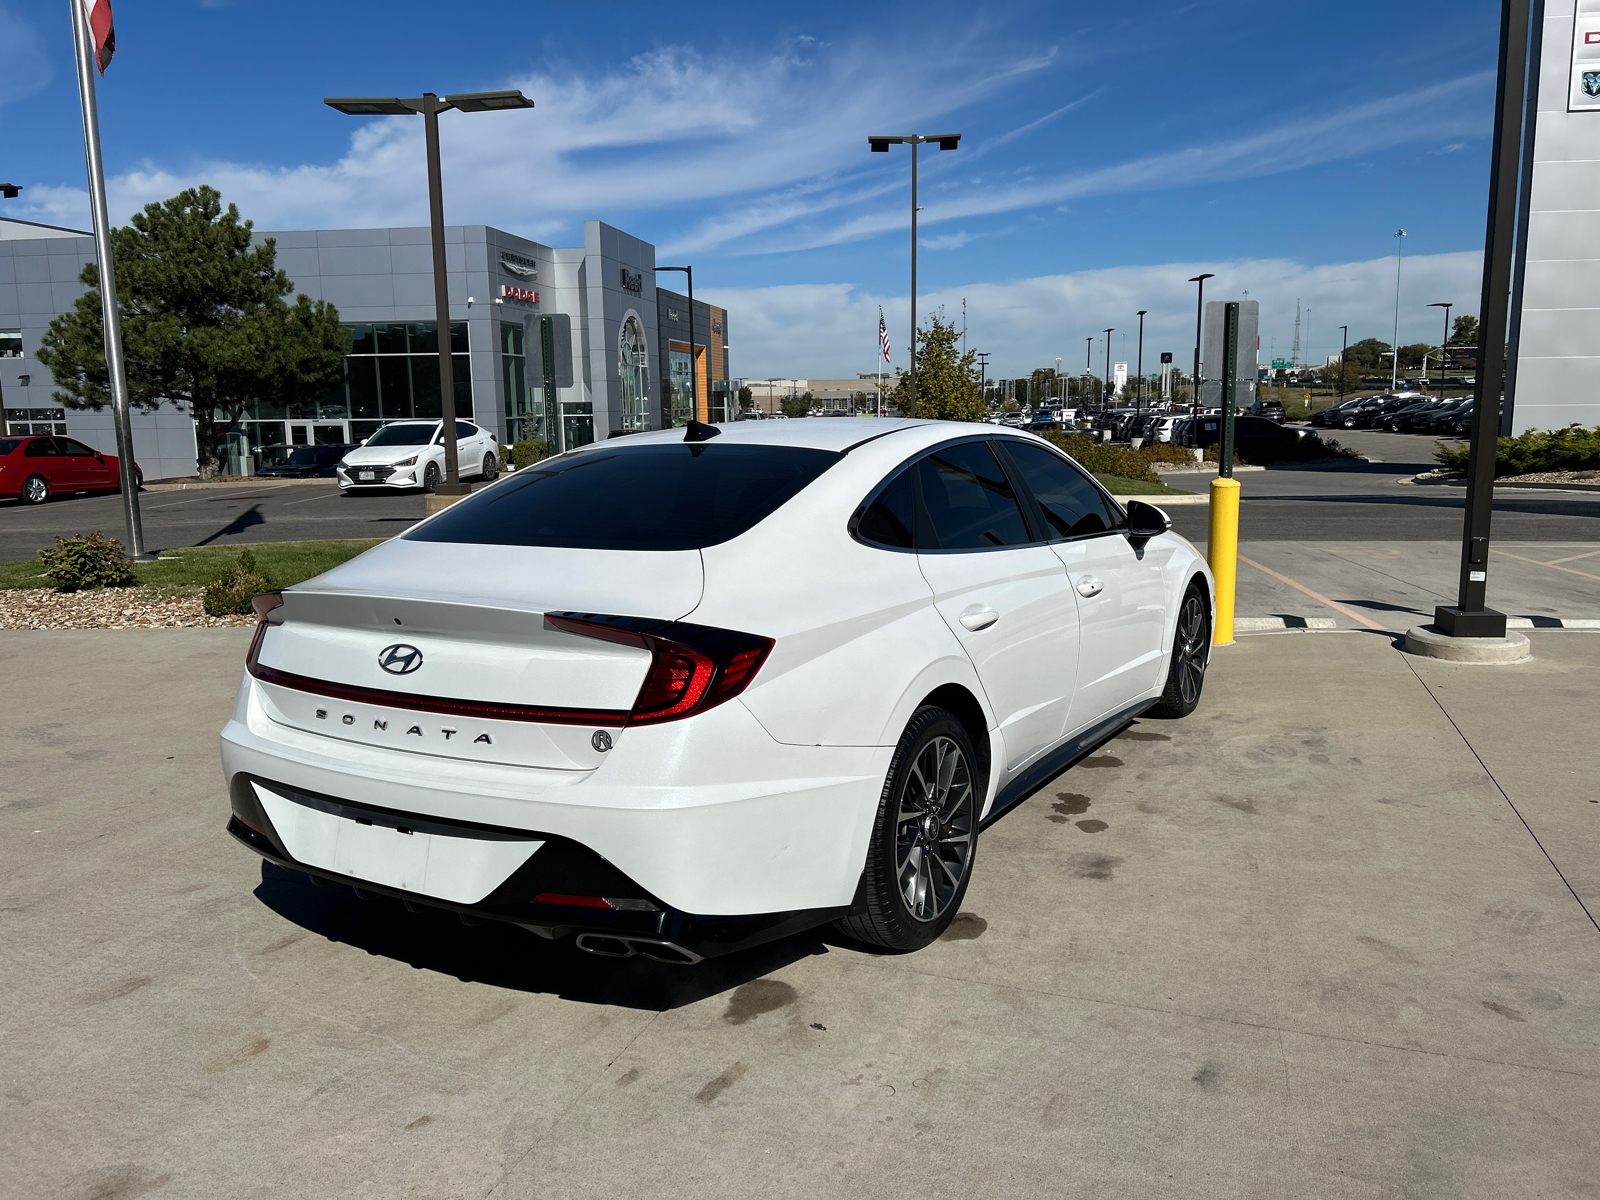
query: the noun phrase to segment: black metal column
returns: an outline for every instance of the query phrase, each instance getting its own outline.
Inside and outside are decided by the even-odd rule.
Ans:
[[[1238,366],[1238,345],[1240,314],[1240,302],[1227,302],[1224,306],[1224,337],[1221,390],[1219,441],[1219,478],[1233,478],[1235,433],[1235,401],[1234,397]]]
[[[1454,637],[1505,637],[1506,616],[1485,606],[1496,456],[1516,226],[1523,105],[1527,71],[1530,0],[1503,0],[1490,186],[1480,307],[1479,358],[1476,380],[1457,605],[1436,607],[1434,624],[1443,632]]]

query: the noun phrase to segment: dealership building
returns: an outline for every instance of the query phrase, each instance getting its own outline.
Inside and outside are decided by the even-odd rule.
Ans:
[[[603,222],[588,221],[582,247],[554,248],[487,226],[451,226],[445,230],[456,407],[506,442],[530,438],[564,450],[626,432],[664,427],[687,420],[693,391],[701,420],[728,420],[728,313],[701,300],[694,303],[692,352],[688,299],[655,285],[655,247]],[[440,415],[440,379],[429,231],[423,228],[258,232],[256,240],[275,239],[278,263],[302,294],[334,304],[353,339],[340,388],[312,403],[253,405],[227,435],[225,471],[244,474],[295,445],[361,441],[387,420]],[[52,399],[53,379],[34,356],[50,320],[71,308],[84,289],[77,276],[95,252],[87,232],[0,218],[0,397],[6,433],[67,433],[109,453],[115,446],[110,411],[64,410]],[[166,409],[133,415],[135,454],[148,479],[195,474],[195,427],[186,412]]]

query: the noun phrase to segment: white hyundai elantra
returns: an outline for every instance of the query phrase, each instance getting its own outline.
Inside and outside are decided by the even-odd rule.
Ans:
[[[261,619],[222,748],[235,836],[263,857],[327,883],[521,926],[598,953],[692,962],[831,921],[859,940],[902,951],[925,946],[950,923],[970,882],[980,829],[1141,713],[1180,718],[1199,702],[1210,646],[1212,578],[1203,559],[1154,506],[1119,503],[1046,440],[994,426],[884,419],[694,425],[594,444],[508,476],[329,573],[257,601]]]

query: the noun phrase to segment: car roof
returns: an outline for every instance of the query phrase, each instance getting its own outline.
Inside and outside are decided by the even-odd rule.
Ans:
[[[940,427],[949,431],[944,436],[953,436],[959,431],[973,432],[988,429],[984,423],[942,422],[902,418],[863,417],[847,419],[800,418],[781,422],[740,421],[717,424],[715,442],[721,445],[781,445],[838,451],[844,451],[878,437]],[[615,447],[616,441],[632,445],[684,442],[685,430],[680,427],[634,434],[581,448],[586,451],[596,446]]]

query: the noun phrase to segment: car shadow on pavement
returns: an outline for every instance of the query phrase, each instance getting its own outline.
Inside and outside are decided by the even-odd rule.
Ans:
[[[261,882],[253,894],[267,907],[297,925],[328,940],[461,980],[532,993],[546,993],[577,1002],[659,1011],[681,1007],[745,984],[811,955],[829,953],[817,930],[688,966],[664,965],[642,957],[622,959],[600,957],[576,949],[571,938],[549,941],[507,922],[491,921],[468,927],[446,910],[407,911],[399,901],[382,898],[362,901],[348,886],[313,886],[305,875],[263,861]]]

